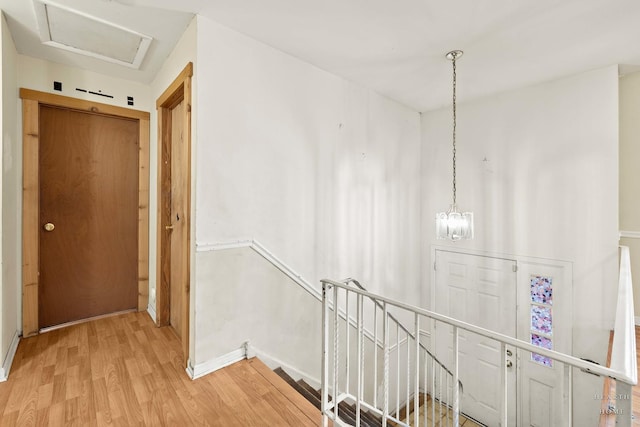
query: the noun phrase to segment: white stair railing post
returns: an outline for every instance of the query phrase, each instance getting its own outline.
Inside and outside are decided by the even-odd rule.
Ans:
[[[427,396],[429,389],[428,390],[429,382],[429,364],[433,360],[425,356],[424,365],[424,371],[423,384],[425,396],[424,405],[425,405],[424,410],[424,415],[423,419],[425,427],[428,427],[428,407]],[[434,403],[433,398],[433,389],[430,394],[431,398],[432,408]]]
[[[332,399],[333,405],[333,411],[336,421],[338,418],[338,410],[339,380],[339,316],[338,293],[338,288],[334,286],[333,298],[334,318],[334,339],[333,358],[334,366],[333,389],[333,395]]]
[[[453,404],[452,406],[453,400],[453,390],[449,386],[449,376],[445,374],[445,398],[446,396],[445,408],[446,426],[450,426],[450,421],[452,421],[452,414]]]
[[[373,347],[374,351],[373,356],[373,362],[374,366],[373,371],[373,402],[374,406],[378,407],[378,397],[377,393],[378,389],[378,318],[378,308],[377,303],[374,303],[374,334]]]
[[[573,384],[573,369],[569,364],[563,363],[563,395],[565,411],[566,411],[564,418],[565,424],[569,426],[573,425],[572,408]],[[620,427],[618,423],[616,427]]]
[[[410,344],[409,346],[410,340],[409,333],[406,333],[406,390],[405,413],[405,417],[408,424],[410,420],[410,391],[411,375],[410,366],[411,368],[410,359],[411,353],[410,348]]]
[[[383,410],[383,415],[382,426],[386,427],[389,414],[389,360],[390,356],[389,335],[389,323],[387,302],[383,302],[383,346],[384,356],[383,379],[383,391],[384,395]]]
[[[357,350],[357,356],[358,360],[357,367],[357,390],[356,413],[356,426],[359,427],[361,424],[361,403],[363,399],[363,371],[364,365],[363,338],[363,296],[358,293],[357,300],[357,331],[358,335]]]
[[[458,386],[459,376],[459,353],[458,355],[459,347],[459,331],[458,327],[453,327],[453,361],[452,365],[453,375],[453,382],[452,386],[453,398],[453,427],[459,427],[459,399],[460,399]]]
[[[507,367],[506,344],[501,342],[500,357],[501,364],[500,371],[500,415],[500,427],[507,427],[508,396],[507,393]]]
[[[329,360],[328,356],[329,336],[329,328],[328,324],[329,318],[329,305],[327,299],[327,283],[322,283],[322,303],[323,307],[322,314],[322,361],[321,392],[322,392],[321,401],[322,423],[323,427],[328,427],[329,423],[329,419],[327,415],[328,397],[329,371]]]
[[[420,327],[419,316],[416,312],[414,315],[414,336],[416,337],[415,342],[415,354],[414,352],[415,361],[414,366],[415,366],[414,389],[414,427],[419,427],[419,394],[420,372]],[[409,417],[407,417],[407,422],[409,422]],[[425,390],[425,396],[426,394],[426,388]],[[425,402],[426,405],[426,399]]]
[[[442,419],[442,366],[438,365],[438,379],[440,384],[438,387],[438,394],[439,398],[438,399],[439,403],[438,408],[438,415],[441,421]]]
[[[349,298],[350,294],[348,290],[345,290],[345,334],[346,338],[345,347],[345,381],[344,392],[349,394],[350,390],[350,311]]]
[[[396,323],[396,403],[395,410],[396,418],[399,418],[400,406],[400,335],[399,331],[400,331],[399,325],[400,324]]]
[[[436,421],[435,409],[436,385],[435,372],[436,368],[435,361],[432,357],[431,362],[432,367],[431,372],[431,394],[432,406],[431,404],[432,410],[432,420]]]

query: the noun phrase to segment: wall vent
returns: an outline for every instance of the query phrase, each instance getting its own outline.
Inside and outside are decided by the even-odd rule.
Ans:
[[[55,3],[48,0],[34,0],[35,11],[41,40],[43,44],[133,68],[139,69],[152,40],[151,37]]]

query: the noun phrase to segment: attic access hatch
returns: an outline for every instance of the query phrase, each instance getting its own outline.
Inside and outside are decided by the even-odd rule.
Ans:
[[[152,41],[151,37],[58,4],[45,0],[34,0],[35,11],[41,40],[43,44],[133,68],[138,70]]]

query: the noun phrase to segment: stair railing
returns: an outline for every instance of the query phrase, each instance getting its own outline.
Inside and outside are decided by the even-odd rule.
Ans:
[[[327,427],[330,419],[337,425],[362,425],[361,410],[367,410],[381,417],[383,426],[393,424],[408,427],[429,426],[428,422],[446,419],[446,425],[460,426],[461,389],[459,379],[459,335],[462,330],[501,342],[500,424],[506,427],[508,418],[507,397],[507,368],[506,345],[528,352],[535,353],[561,363],[564,395],[563,404],[563,425],[572,426],[573,373],[574,367],[584,372],[610,378],[616,380],[616,394],[628,396],[623,410],[616,414],[616,426],[631,426],[630,400],[632,387],[637,381],[634,375],[602,366],[562,353],[536,346],[526,342],[427,310],[374,294],[350,285],[351,280],[341,282],[326,279],[322,282],[322,349],[321,406],[323,426]],[[435,363],[436,359],[430,353],[422,352],[420,337],[420,322],[429,319],[449,325],[452,329],[452,350],[451,366],[447,369]],[[366,301],[372,302],[368,306],[368,313],[374,315],[367,321],[373,321],[374,334],[373,361],[378,359],[377,333],[378,323],[382,323],[382,402],[378,402],[377,389],[377,375],[373,375],[373,394],[365,384],[365,368],[364,313]],[[356,388],[355,394],[351,392],[348,376],[344,375],[347,371],[341,363],[351,366],[350,352],[340,350],[342,344],[349,348],[352,343],[341,342],[340,329],[350,330],[349,316],[340,317],[341,305],[348,309],[350,304],[348,295],[355,296],[357,313],[354,327],[357,331]],[[406,352],[406,359],[401,357],[400,323],[396,321],[395,348],[391,349],[394,336],[390,308],[414,317],[413,340],[403,328]],[[418,399],[421,391],[430,395],[433,402],[438,401],[439,411],[445,410],[436,418],[435,404],[430,405],[432,413],[429,421],[426,407],[421,421]],[[409,373],[406,379],[404,400],[407,416],[405,420],[401,420],[399,395],[401,387],[400,362],[406,363],[405,368]],[[356,419],[350,424],[341,419],[339,405],[343,401],[355,402]],[[390,391],[396,391],[395,413],[390,412],[394,404],[390,399]],[[411,421],[407,410],[413,402],[413,416]],[[392,378],[391,362],[396,362],[396,372]],[[397,357],[391,358],[392,349]],[[382,318],[376,314],[381,310]],[[395,380],[395,388],[390,384]],[[414,398],[410,400],[411,390]]]
[[[419,339],[419,331],[415,334],[402,324],[391,312],[388,313],[389,321],[396,326],[396,336],[397,338],[400,331],[405,335],[405,343],[408,347],[412,343],[420,348],[420,355],[422,359],[427,361],[435,366],[435,368],[442,372],[446,380],[453,384],[453,374]],[[405,419],[409,420],[410,410],[409,391],[410,377],[409,366],[410,368],[409,352],[407,351],[406,371],[407,377],[407,399],[405,402]],[[341,281],[346,284],[351,283],[361,290],[366,291],[368,290],[357,280],[349,278]],[[373,302],[377,308],[372,316],[376,317],[379,310],[383,312],[384,306],[374,298],[369,297],[369,300]],[[380,349],[384,350],[383,343],[378,340],[377,330],[374,325],[374,332],[373,340]],[[374,385],[377,381],[377,357],[373,357]],[[391,352],[395,351],[399,352],[401,342],[396,342],[396,344],[390,348]],[[398,392],[396,395],[396,413],[400,416],[399,397]],[[443,399],[437,399],[439,403],[438,410],[441,413],[443,409]],[[463,386],[462,382],[458,380],[458,387],[461,394],[463,391]],[[346,359],[349,360],[349,347],[347,346],[345,350],[347,352]],[[347,380],[349,376],[349,364],[347,364],[346,374]],[[349,342],[349,328],[347,328],[347,342]],[[374,401],[376,401],[376,391],[374,388]],[[414,403],[419,403],[419,399],[415,399]],[[397,378],[400,375],[398,369]],[[373,324],[377,323],[375,318]],[[399,368],[399,363],[395,366]],[[348,301],[346,305],[348,308]]]
[[[368,292],[357,280],[347,279],[340,282],[323,280],[323,347],[322,370],[322,397],[321,408],[325,426],[330,419],[339,424],[345,424],[345,420],[340,417],[340,402],[355,402],[355,420],[349,420],[357,426],[364,425],[361,415],[363,411],[368,411],[382,418],[382,425],[387,426],[389,422],[403,426],[418,426],[420,415],[420,392],[429,393],[432,400],[430,419],[443,419],[448,424],[457,425],[453,415],[460,412],[460,406],[452,408],[445,402],[459,402],[463,387],[455,371],[450,370],[429,351],[420,338],[420,315],[414,314],[413,332],[399,321],[389,310],[393,305]],[[356,312],[355,321],[350,314],[350,294],[355,292]],[[368,354],[368,361],[371,366],[365,366],[365,335],[373,345]],[[352,358],[351,328],[356,330],[356,359]],[[356,390],[354,395],[351,386],[352,366],[355,370]],[[368,309],[368,331],[374,330],[371,337],[366,332],[364,314]],[[370,381],[369,387],[364,387],[365,374]],[[382,381],[382,396],[378,391],[380,377]],[[423,416],[425,420],[429,417],[425,408]],[[329,335],[333,335],[333,342],[329,343]],[[409,421],[413,412],[414,423]],[[377,360],[382,355],[382,364]]]

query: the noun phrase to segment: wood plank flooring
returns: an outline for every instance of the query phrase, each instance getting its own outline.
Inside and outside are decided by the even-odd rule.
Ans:
[[[602,401],[601,408],[601,413],[606,413],[609,403],[613,403],[615,406],[615,400],[609,402],[606,396],[616,396],[616,390],[615,381],[607,379],[604,380],[603,394],[604,398]],[[640,426],[640,383],[632,388],[632,404],[633,416],[634,418],[632,424]],[[606,415],[601,415],[600,420],[599,427],[613,427],[616,425],[615,421],[616,415],[613,413]],[[636,349],[640,350],[640,326],[636,326],[635,329]],[[610,335],[609,349],[607,359],[607,366],[610,366],[611,348],[613,340],[613,331]],[[638,370],[640,373],[640,352],[637,356],[637,364]]]
[[[257,359],[245,360],[194,381],[185,374],[180,342],[170,328],[156,328],[147,313],[130,313],[72,326],[21,340],[8,381],[0,384],[0,426],[64,426],[100,426],[104,425],[127,426],[192,426],[320,426],[320,412]]]

